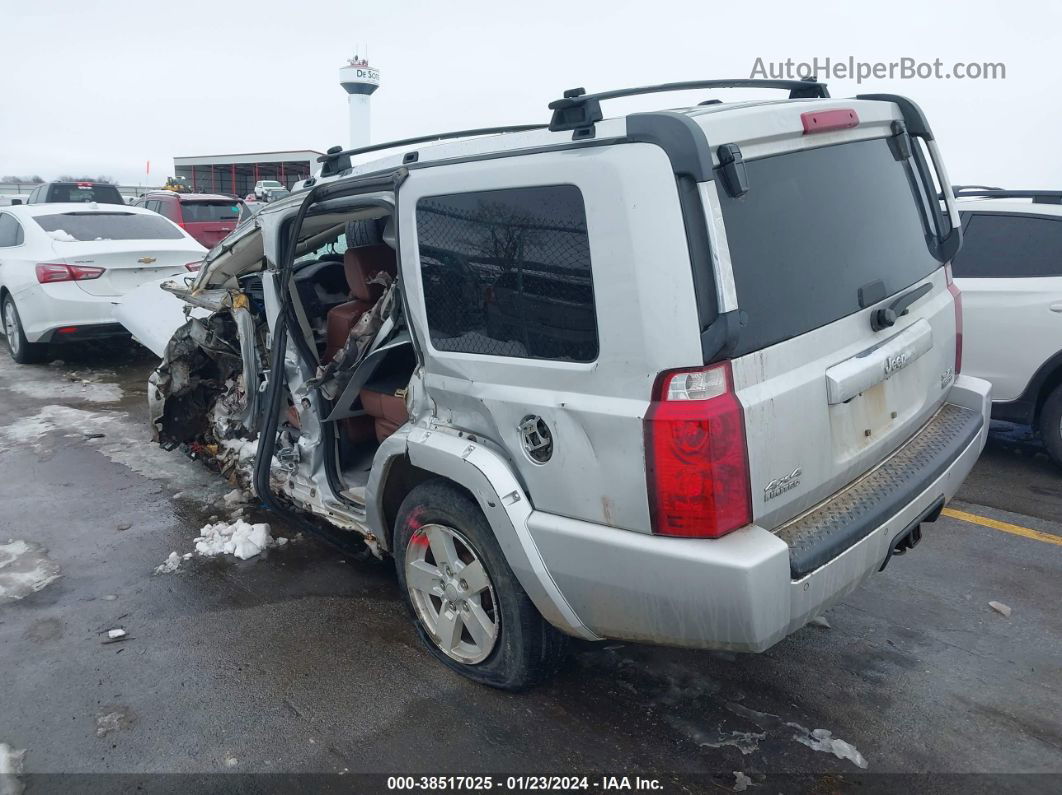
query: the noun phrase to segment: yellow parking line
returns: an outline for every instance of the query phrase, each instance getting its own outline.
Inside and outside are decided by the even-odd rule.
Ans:
[[[1009,523],[946,507],[942,512],[945,516],[976,524],[1007,533],[1051,544],[1062,546],[1062,537]]]

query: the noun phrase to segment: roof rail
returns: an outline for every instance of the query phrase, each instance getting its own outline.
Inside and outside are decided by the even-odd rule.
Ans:
[[[952,188],[953,194],[957,195],[961,192],[974,190],[989,191],[998,191],[1003,190],[1002,188],[984,185],[953,185]]]
[[[810,80],[725,79],[676,82],[587,94],[583,88],[570,89],[564,92],[563,98],[551,102],[548,107],[554,112],[549,127],[550,131],[575,130],[585,128],[592,128],[595,123],[603,119],[599,101],[624,97],[664,92],[703,89],[732,88],[759,88],[789,90],[791,99],[808,98],[829,98],[829,93],[826,84]]]
[[[335,162],[341,158],[410,145],[454,139],[496,134],[521,132],[539,129],[543,129],[548,125],[540,124],[527,124],[471,129],[438,133],[434,134],[390,141],[351,149],[343,149],[337,146],[329,149],[327,153],[317,158],[317,162],[326,163]]]
[[[1013,190],[980,186],[953,186],[953,192],[956,198],[1021,198],[1032,199],[1034,204],[1062,204],[1062,191],[1042,190]]]

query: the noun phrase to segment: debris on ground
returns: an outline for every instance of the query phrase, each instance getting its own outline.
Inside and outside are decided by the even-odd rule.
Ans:
[[[231,768],[238,766],[238,760],[234,757],[230,757],[225,758],[225,766]]]
[[[0,743],[0,795],[21,795],[24,789],[23,783],[19,781],[18,776],[22,774],[25,750],[15,750],[5,743]]]
[[[107,594],[109,595],[105,595],[101,598],[105,601],[114,601],[118,599],[118,596],[113,594]]]
[[[1012,608],[1005,604],[997,601],[990,601],[988,604],[991,608],[1005,617],[1010,617],[1012,612]]]
[[[828,629],[832,628],[831,624],[828,621],[824,616],[819,615],[809,621],[809,625],[812,625]]]
[[[13,538],[5,544],[0,544],[0,604],[5,600],[17,600],[42,589],[60,576],[60,566],[48,558],[43,548],[36,544]]]
[[[132,523],[121,523],[116,526],[116,530],[120,532],[128,530],[132,527]]]
[[[128,634],[125,629],[119,628],[115,628],[107,631],[108,639],[116,639],[125,637]]]
[[[752,779],[741,771],[733,771],[733,775],[735,776],[735,783],[733,789],[736,792],[741,792],[747,789],[748,786],[752,783]]]
[[[225,494],[222,499],[223,503],[229,507],[235,507],[244,504],[249,501],[250,495],[246,492],[240,489],[236,488]]]
[[[97,737],[103,737],[110,733],[129,728],[136,722],[137,716],[128,707],[111,705],[103,708],[111,711],[98,714],[96,722],[97,726],[96,733]]]

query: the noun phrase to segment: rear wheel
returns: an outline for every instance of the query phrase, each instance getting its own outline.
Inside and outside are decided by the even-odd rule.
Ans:
[[[513,574],[483,513],[471,497],[440,479],[422,483],[410,492],[401,505],[396,522],[394,552],[399,582],[414,618],[419,636],[431,653],[448,667],[475,681],[506,690],[521,690],[542,681],[554,672],[565,654],[566,638],[543,619]]]
[[[1062,385],[1058,385],[1048,396],[1042,407],[1039,420],[1039,431],[1049,455],[1056,465],[1062,466]]]
[[[26,338],[22,327],[20,318],[12,297],[9,295],[4,298],[2,309],[4,333],[11,356],[17,363],[24,364],[39,363],[45,361],[47,354],[47,345],[29,342]]]

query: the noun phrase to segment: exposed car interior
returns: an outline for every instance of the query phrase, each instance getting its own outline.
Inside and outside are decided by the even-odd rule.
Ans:
[[[309,219],[301,231],[315,248],[295,258],[294,281],[302,311],[311,333],[321,369],[335,361],[360,323],[375,308],[397,276],[397,258],[388,216],[376,218],[345,220],[337,224],[332,217]],[[405,401],[406,388],[416,363],[411,344],[395,346],[380,362],[374,362],[372,373],[346,408],[349,415],[335,421],[339,472],[347,496],[359,502],[378,445],[405,423],[408,417]],[[260,275],[254,274],[240,278],[241,287],[259,303],[264,321]],[[289,406],[281,425],[294,438],[299,432],[299,414],[289,396]],[[361,361],[349,358],[337,367],[336,375],[357,367]]]

